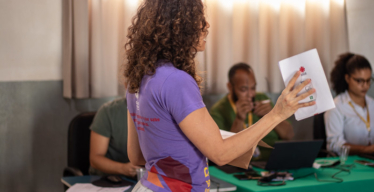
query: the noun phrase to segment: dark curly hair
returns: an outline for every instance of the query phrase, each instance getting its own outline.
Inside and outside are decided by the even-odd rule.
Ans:
[[[125,67],[124,75],[128,84],[128,90],[131,94],[137,92],[139,88],[144,75],[153,75],[157,67],[156,61],[163,60],[171,63],[177,68],[186,72],[194,78],[199,86],[202,80],[197,74],[194,58],[197,52],[196,48],[199,43],[199,39],[202,33],[207,33],[206,26],[206,22],[204,12],[204,5],[201,0],[145,0],[138,9],[136,14],[132,20],[132,24],[128,30],[128,41],[125,45],[127,60]]]
[[[347,74],[349,75],[353,73],[357,70],[364,69],[368,69],[372,70],[371,66],[368,60],[363,56],[351,53],[344,53],[346,54],[341,54],[338,59],[338,60],[335,61],[335,66],[332,71],[331,74],[331,81],[333,85],[333,90],[335,91],[337,95],[344,92],[348,89],[348,85],[345,79],[345,75]]]

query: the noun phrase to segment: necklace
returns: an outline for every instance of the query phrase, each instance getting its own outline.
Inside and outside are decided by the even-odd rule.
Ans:
[[[352,108],[356,114],[365,124],[368,131],[369,132],[371,131],[370,122],[369,108],[367,106],[367,120],[364,119],[356,110],[351,101],[349,101],[349,104]]]

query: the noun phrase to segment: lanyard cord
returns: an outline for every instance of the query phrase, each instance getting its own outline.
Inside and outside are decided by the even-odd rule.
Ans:
[[[369,109],[367,106],[367,120],[364,119],[356,110],[351,101],[350,100],[349,104],[352,108],[358,117],[364,122],[369,133],[370,133],[371,129],[370,124],[370,120]]]

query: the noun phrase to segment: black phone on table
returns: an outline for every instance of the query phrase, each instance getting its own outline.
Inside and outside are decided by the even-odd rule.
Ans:
[[[256,180],[261,178],[261,174],[260,176],[256,171],[252,170],[253,171],[248,171],[244,173],[246,174],[236,174],[233,176],[240,180]]]
[[[374,162],[370,162],[365,160],[355,160],[355,162],[360,164],[372,167],[374,167]]]

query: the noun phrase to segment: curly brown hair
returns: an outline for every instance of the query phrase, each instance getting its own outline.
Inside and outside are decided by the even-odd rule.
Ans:
[[[364,56],[356,54],[350,53],[348,53],[350,52],[339,55],[339,57],[335,62],[335,66],[331,72],[331,81],[333,85],[333,89],[336,93],[337,95],[341,93],[343,93],[348,89],[348,85],[345,79],[345,75],[348,74],[348,75],[353,74],[356,70],[367,69],[368,69],[372,70],[371,66],[369,62]]]
[[[206,22],[204,12],[204,6],[201,0],[145,0],[138,9],[136,14],[132,20],[132,24],[128,30],[128,41],[125,45],[127,60],[125,68],[124,75],[128,84],[128,92],[133,93],[138,91],[144,75],[153,75],[157,67],[156,63],[160,60],[164,60],[171,63],[177,68],[186,72],[194,78],[199,86],[202,80],[197,74],[194,59],[196,55],[200,37],[202,33],[206,33]]]

